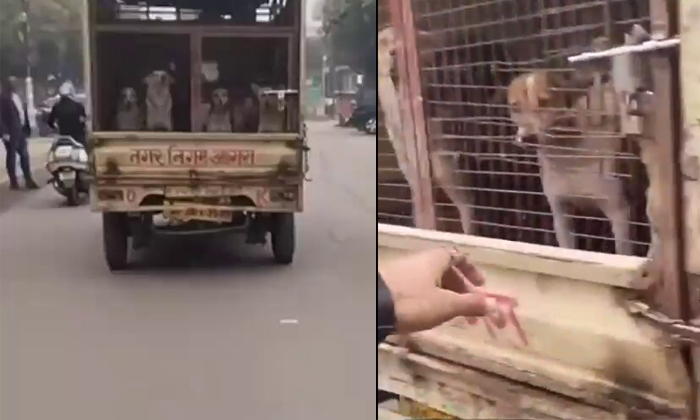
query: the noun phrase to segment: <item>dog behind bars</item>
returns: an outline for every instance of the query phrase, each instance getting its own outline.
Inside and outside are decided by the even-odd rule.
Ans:
[[[126,87],[121,90],[119,102],[117,106],[116,125],[118,131],[140,131],[143,126],[143,118],[140,107],[138,103],[138,97],[135,89],[131,87]]]
[[[144,78],[144,83],[147,87],[146,96],[146,129],[153,131],[173,131],[172,114],[173,103],[170,89],[171,85],[174,84],[174,80],[166,71],[156,70]]]
[[[552,211],[556,237],[560,247],[575,248],[575,240],[571,218],[567,214],[573,209],[597,208],[602,211],[611,224],[617,254],[632,255],[632,245],[630,241],[630,205],[625,194],[624,182],[616,172],[619,156],[623,149],[623,142],[620,127],[617,98],[612,83],[600,81],[599,73],[588,72],[584,77],[568,79],[553,71],[537,71],[521,75],[510,83],[507,93],[511,117],[517,126],[516,141],[523,142],[529,137],[537,138],[537,152],[543,189]],[[570,88],[584,88],[583,93],[573,94]]]
[[[212,92],[210,104],[210,108],[205,125],[206,132],[232,132],[231,115],[231,111],[229,105],[229,92],[224,88],[217,88]]]

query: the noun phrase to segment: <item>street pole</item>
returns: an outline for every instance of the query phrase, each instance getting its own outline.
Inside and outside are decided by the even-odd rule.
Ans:
[[[326,108],[327,110],[326,95],[327,97],[326,90],[326,85],[327,65],[327,61],[328,57],[324,54],[322,57],[322,67],[321,82],[321,86],[323,110],[323,115],[327,115]]]
[[[34,97],[32,73],[32,63],[30,37],[29,8],[29,0],[22,0],[22,14],[20,18],[22,23],[22,34],[21,34],[23,41],[25,61],[25,97],[27,105],[27,110],[30,127],[35,130],[36,126],[36,108],[34,102]]]

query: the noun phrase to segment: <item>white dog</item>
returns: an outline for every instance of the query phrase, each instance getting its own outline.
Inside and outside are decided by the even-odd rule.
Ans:
[[[146,129],[153,131],[173,131],[172,120],[172,99],[170,91],[170,87],[174,82],[173,78],[165,71],[158,70],[153,72],[144,78],[144,83],[147,87],[146,100]]]
[[[229,104],[229,94],[227,90],[223,88],[218,88],[212,92],[210,108],[205,125],[206,132],[232,132],[231,115]]]
[[[287,103],[283,96],[284,92],[284,87],[279,86],[276,90],[268,87],[260,87],[254,84],[250,86],[257,97],[259,105],[259,132],[281,132],[285,130],[286,110]]]
[[[131,87],[125,87],[121,92],[117,111],[116,126],[118,131],[138,131],[142,129],[143,125],[143,121],[140,107],[139,107],[137,94],[135,89]]]
[[[630,205],[624,193],[624,182],[616,173],[616,156],[622,152],[623,142],[620,131],[617,99],[611,83],[596,83],[577,99],[559,89],[567,85],[552,72],[538,71],[522,75],[513,80],[508,88],[508,102],[512,119],[518,126],[517,141],[522,143],[527,136],[536,136],[538,141],[537,152],[543,189],[552,210],[556,237],[560,247],[575,249],[575,240],[570,219],[566,213],[567,207],[600,209],[610,221],[615,241],[616,254],[632,255],[632,245],[630,241]]]

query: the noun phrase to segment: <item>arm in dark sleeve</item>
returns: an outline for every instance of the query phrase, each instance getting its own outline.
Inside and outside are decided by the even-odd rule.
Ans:
[[[55,124],[56,120],[57,108],[58,104],[57,104],[52,107],[52,108],[48,117],[47,122],[48,127],[55,130]]]
[[[377,296],[378,300],[377,313],[377,335],[378,343],[380,343],[386,339],[386,337],[394,332],[395,316],[393,300],[390,292],[380,274],[378,272],[377,283]]]

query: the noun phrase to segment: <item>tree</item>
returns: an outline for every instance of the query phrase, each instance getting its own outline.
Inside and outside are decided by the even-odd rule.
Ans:
[[[82,0],[42,0],[29,2],[28,20],[30,28],[29,44],[34,78],[44,79],[50,74],[61,73],[75,80],[82,79]],[[22,37],[22,7],[21,0],[0,0],[0,70],[1,74],[25,75],[26,58],[24,41]]]
[[[372,85],[376,84],[376,62],[377,40],[376,36],[377,20],[377,0],[326,0],[324,7],[324,38],[332,54],[336,65],[346,65],[365,76],[365,84]]]

